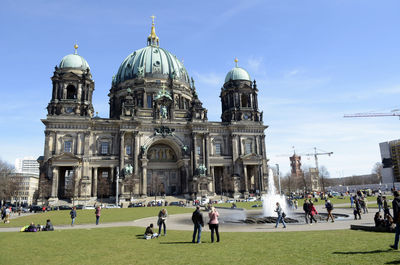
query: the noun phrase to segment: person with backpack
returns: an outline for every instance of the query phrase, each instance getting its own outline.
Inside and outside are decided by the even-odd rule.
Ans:
[[[282,222],[283,226],[283,228],[286,228],[286,224],[284,220],[285,214],[282,209],[279,203],[279,202],[276,203],[276,207],[275,211],[278,215],[278,219],[277,217],[275,228],[277,228],[279,223]]]
[[[192,243],[196,243],[195,238],[196,240],[196,233],[197,235],[197,243],[200,244],[201,242],[201,237],[202,227],[204,227],[203,215],[202,214],[200,211],[200,206],[196,206],[196,210],[193,212],[192,217],[192,221],[194,225],[194,229]]]
[[[393,213],[393,221],[396,225],[395,230],[395,238],[394,245],[389,246],[393,249],[398,250],[398,245],[400,233],[400,200],[399,193],[398,191],[394,191],[394,200],[392,201]]]
[[[333,206],[333,204],[329,201],[331,200],[327,200],[325,204],[325,209],[326,207],[328,214],[327,221],[328,223],[330,217],[332,220],[332,222],[334,222],[334,218],[332,214]]]

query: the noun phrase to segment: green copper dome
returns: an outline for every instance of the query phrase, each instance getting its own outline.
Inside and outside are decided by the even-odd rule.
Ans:
[[[150,46],[137,50],[128,56],[122,63],[114,80],[114,85],[128,80],[137,78],[150,77],[164,79],[170,78],[189,83],[189,77],[185,68],[181,62],[177,58],[177,57],[166,50],[154,45],[148,45]]]
[[[249,74],[245,69],[235,66],[232,70],[228,72],[225,78],[225,83],[231,80],[242,80],[251,81],[251,79]]]
[[[84,58],[77,54],[70,54],[63,57],[59,65],[59,68],[72,68],[79,69],[83,70],[90,69],[90,68],[87,62]]]

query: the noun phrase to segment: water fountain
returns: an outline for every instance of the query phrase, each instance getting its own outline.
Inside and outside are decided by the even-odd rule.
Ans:
[[[273,173],[272,169],[269,169],[268,180],[268,187],[267,194],[266,194],[262,196],[263,206],[263,216],[276,216],[278,215],[274,212],[276,208],[276,204],[278,201],[284,211],[287,215],[289,213],[285,197],[281,194],[277,193],[275,185]]]

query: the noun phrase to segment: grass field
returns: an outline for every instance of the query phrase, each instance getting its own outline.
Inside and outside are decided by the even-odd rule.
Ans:
[[[210,234],[208,230],[202,233],[202,244],[191,244],[191,231],[168,231],[168,236],[150,240],[141,239],[145,228],[129,227],[112,228],[63,230],[51,232],[25,233],[2,233],[0,239],[0,264],[149,264],[316,264],[400,264],[400,252],[390,250],[388,246],[393,242],[394,234],[365,232],[345,230],[308,232],[249,233],[245,232],[229,233],[221,233],[221,242],[210,244]]]
[[[170,206],[166,207],[146,207],[134,208],[112,209],[102,209],[100,221],[102,223],[112,222],[131,221],[147,217],[157,216],[161,208],[166,208],[169,214],[175,214],[193,212],[193,209],[174,206]],[[68,209],[63,211],[52,211],[44,213],[39,213],[32,215],[20,217],[15,219],[11,219],[9,224],[0,223],[0,228],[5,227],[21,227],[25,225],[28,225],[32,222],[36,224],[40,224],[45,225],[47,219],[50,219],[54,225],[66,225],[71,223],[71,220]],[[95,223],[95,210],[77,210],[77,217],[74,224],[80,224]]]

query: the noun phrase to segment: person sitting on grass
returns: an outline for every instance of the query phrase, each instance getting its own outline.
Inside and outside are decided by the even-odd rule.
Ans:
[[[374,217],[375,227],[379,227],[384,226],[384,221],[382,217],[379,212],[376,212],[375,216]]]
[[[37,232],[37,229],[34,223],[33,222],[27,227],[29,228],[25,229],[25,232]]]
[[[46,224],[46,226],[41,230],[44,231],[54,231],[54,229],[53,225],[50,220],[51,219],[47,219]]]
[[[153,223],[152,223],[146,228],[144,236],[145,239],[150,239],[157,238],[158,236],[158,234],[156,233],[154,233],[153,228]]]

